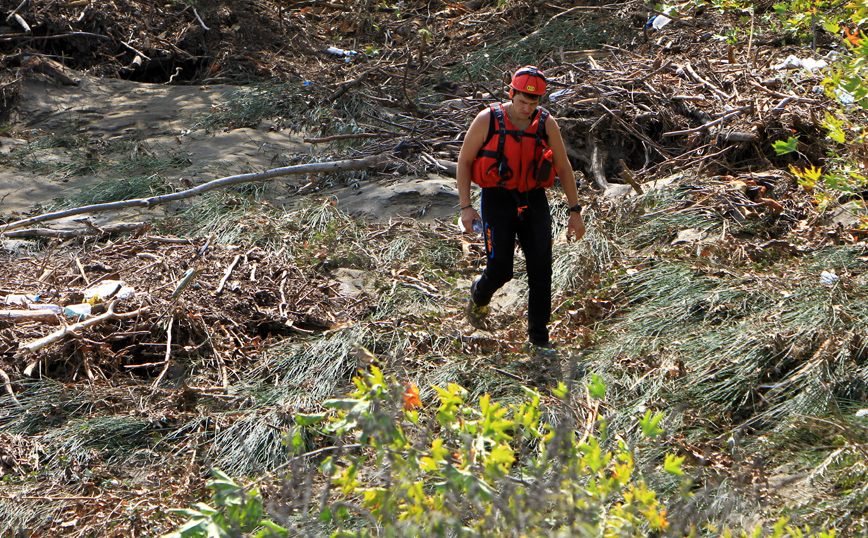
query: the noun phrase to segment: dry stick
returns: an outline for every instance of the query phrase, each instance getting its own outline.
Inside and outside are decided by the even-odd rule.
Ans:
[[[619,116],[603,104],[599,102],[599,106],[603,108],[609,115],[615,119],[627,130],[639,139],[644,141],[650,145],[665,159],[669,159],[670,155],[665,152],[661,147],[646,135],[638,131],[633,127],[627,123]]]
[[[42,323],[59,324],[57,311],[49,309],[40,309],[38,310],[0,310],[0,320],[9,321],[13,323],[20,322],[28,322],[37,321]]]
[[[684,69],[693,79],[711,89],[713,93],[723,100],[728,101],[732,100],[733,97],[725,93],[716,86],[696,73],[688,61],[684,66]]]
[[[376,67],[362,73],[355,79],[342,84],[327,98],[327,102],[332,102],[340,97],[350,89],[357,86],[363,82],[368,75],[380,67]]]
[[[27,2],[29,0],[22,0],[22,2],[7,16],[6,20],[7,22],[17,14],[19,10],[21,10]]]
[[[819,101],[813,99],[791,95],[775,91],[768,88],[752,80],[748,80],[750,84],[760,89],[773,96],[781,98],[794,100],[799,102],[810,103],[818,103]]]
[[[93,229],[75,230],[54,230],[42,228],[36,228],[7,232],[5,235],[10,238],[50,238],[67,239],[91,235],[99,235],[115,233],[127,233],[136,231],[147,226],[147,223],[142,222],[138,223],[121,223],[114,225],[104,227],[98,231]]]
[[[662,136],[673,136],[692,133],[701,131],[718,124],[728,119],[745,112],[745,109],[737,109],[717,119],[695,128],[679,131],[675,131],[663,133]]]
[[[357,133],[353,134],[334,135],[322,138],[308,138],[302,139],[306,143],[315,144],[337,140],[367,138],[379,138],[399,136],[397,133]]]
[[[88,287],[90,284],[90,282],[85,273],[84,267],[83,266],[78,256],[75,259],[75,263],[83,279]]]
[[[10,379],[4,370],[0,367],[0,380],[2,380],[4,384],[6,391],[15,403],[21,408],[21,404],[16,397],[12,388]]]
[[[629,169],[624,159],[620,159],[620,164],[622,167],[622,171],[620,175],[635,191],[636,193],[640,195],[644,194],[643,190],[639,183],[635,180],[632,173]]]
[[[4,38],[0,38],[0,42],[7,42],[25,39],[24,45],[25,44],[30,41],[66,38],[72,36],[93,37],[110,40],[112,39],[111,37],[87,32],[68,32],[70,33],[47,36],[42,36],[32,37],[28,35],[21,35]]]
[[[163,368],[157,379],[154,382],[151,387],[152,392],[156,390],[159,384],[165,375],[168,369],[171,352],[172,334],[172,329],[175,318],[173,314],[170,318],[167,330],[167,338],[165,358],[163,364]]]
[[[216,189],[249,182],[262,181],[285,175],[359,170],[374,167],[382,161],[383,157],[376,155],[362,159],[356,159],[289,166],[260,172],[230,176],[214,180],[184,191],[144,198],[79,207],[68,210],[49,213],[10,223],[0,228],[0,233],[5,234],[8,230],[20,228],[36,223],[63,218],[74,215],[99,212],[134,207],[144,207],[149,209],[157,205],[188,198]]]
[[[133,47],[129,44],[127,42],[121,41],[122,45],[130,50],[147,61],[151,61],[151,59],[145,54],[137,49]]]
[[[108,310],[103,314],[93,317],[72,325],[66,326],[42,338],[36,340],[24,345],[14,357],[21,358],[36,352],[47,346],[81,330],[111,320],[132,318],[147,312],[150,307],[144,307],[128,313],[119,314],[114,312],[115,301],[108,304]],[[29,364],[24,371],[25,375],[30,376],[39,361],[38,360]]]
[[[604,174],[602,158],[598,145],[592,135],[588,134],[588,141],[592,148],[591,159],[592,163],[592,171],[595,181],[600,188],[605,191],[609,186]]]
[[[196,9],[197,8],[193,8],[193,12],[196,18],[200,24],[202,28],[206,31],[210,30],[205,24],[198,13]]]
[[[215,292],[215,296],[220,294],[228,279],[241,257],[241,254],[237,254],[230,265],[225,272],[223,277],[220,282]]]

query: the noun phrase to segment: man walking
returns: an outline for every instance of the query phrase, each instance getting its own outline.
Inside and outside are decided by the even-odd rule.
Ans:
[[[468,320],[474,327],[483,328],[489,303],[496,291],[513,278],[513,255],[516,238],[525,255],[529,288],[528,313],[528,337],[532,345],[550,348],[548,324],[551,313],[552,258],[552,223],[545,188],[553,185],[555,177],[559,178],[569,206],[568,238],[581,239],[585,232],[573,171],[556,121],[538,102],[546,90],[547,81],[543,72],[534,66],[525,66],[516,71],[511,82],[510,101],[493,105],[478,114],[467,131],[458,159],[457,176],[461,210],[461,220],[465,230],[471,230],[474,219],[481,220],[487,263],[481,277],[472,284],[467,309]],[[471,204],[470,181],[482,187],[481,218]]]

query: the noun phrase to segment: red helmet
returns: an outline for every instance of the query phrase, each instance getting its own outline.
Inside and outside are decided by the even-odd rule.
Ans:
[[[542,96],[546,91],[547,80],[544,73],[535,66],[528,65],[520,68],[514,74],[510,86],[515,90],[529,94]]]

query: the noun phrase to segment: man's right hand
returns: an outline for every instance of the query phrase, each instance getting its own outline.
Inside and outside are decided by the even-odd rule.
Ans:
[[[473,233],[473,229],[472,224],[474,220],[481,220],[481,218],[477,211],[472,207],[468,207],[461,211],[460,219],[465,233]]]

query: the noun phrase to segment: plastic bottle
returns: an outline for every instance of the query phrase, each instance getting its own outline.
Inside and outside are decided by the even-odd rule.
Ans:
[[[474,232],[478,233],[482,233],[483,229],[483,227],[482,222],[478,219],[474,219],[472,223],[472,228]]]

